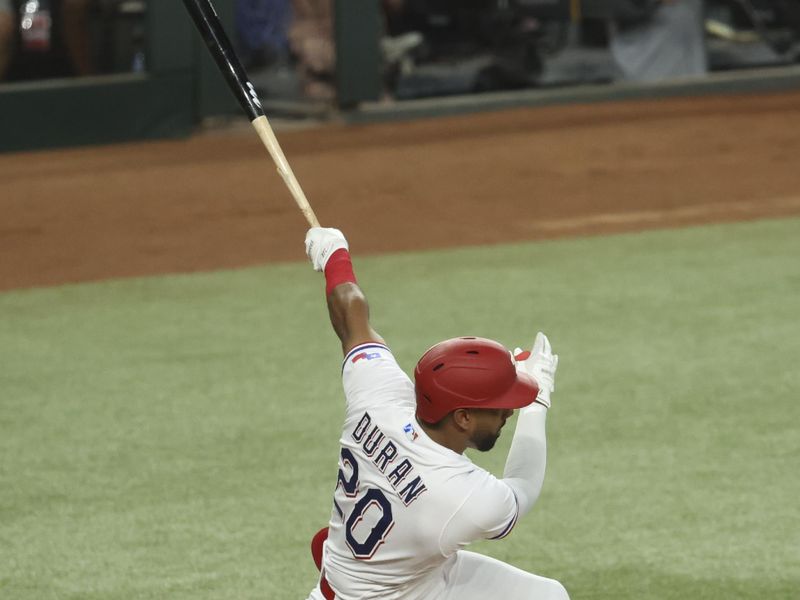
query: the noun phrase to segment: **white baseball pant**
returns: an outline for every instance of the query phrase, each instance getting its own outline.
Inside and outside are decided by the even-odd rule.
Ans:
[[[485,600],[492,597],[507,600],[569,600],[569,596],[563,585],[558,581],[532,574],[490,557],[467,551],[459,551],[442,566],[441,575],[445,582],[443,595],[437,593],[435,598],[410,598],[406,600]],[[318,585],[312,592],[307,600],[325,600]]]

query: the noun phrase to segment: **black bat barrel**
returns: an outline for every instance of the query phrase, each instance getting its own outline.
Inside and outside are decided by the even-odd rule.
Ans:
[[[183,0],[185,5],[196,25],[218,66],[241,105],[251,121],[264,115],[260,101],[252,84],[234,51],[233,47],[220,22],[217,14],[210,0]]]

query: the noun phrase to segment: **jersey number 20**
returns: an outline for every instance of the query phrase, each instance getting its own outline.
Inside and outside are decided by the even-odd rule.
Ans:
[[[347,498],[355,500],[355,504],[348,516],[339,504],[334,502],[345,520],[345,535],[347,544],[355,558],[364,560],[372,558],[378,548],[385,540],[393,525],[392,507],[382,490],[375,488],[367,488],[363,494],[359,494],[359,465],[353,453],[348,448],[342,448],[341,453],[342,464],[350,471],[349,477],[341,468],[338,473],[337,491],[340,486]],[[381,516],[373,526],[368,536],[362,542],[355,538],[354,531],[362,521],[369,510],[380,510]]]

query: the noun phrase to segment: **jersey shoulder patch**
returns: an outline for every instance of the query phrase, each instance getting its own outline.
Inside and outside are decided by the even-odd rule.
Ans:
[[[343,370],[349,366],[357,364],[360,361],[370,361],[384,357],[388,354],[391,358],[391,352],[387,346],[376,342],[368,342],[359,345],[350,350],[345,357],[343,363]]]
[[[342,369],[343,383],[349,414],[378,406],[413,407],[415,403],[414,386],[408,377],[401,369],[387,346],[376,342],[368,342],[352,348],[344,358]]]

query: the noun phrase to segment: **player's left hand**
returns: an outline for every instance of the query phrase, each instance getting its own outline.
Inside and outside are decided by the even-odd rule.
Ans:
[[[522,351],[519,347],[514,350],[515,365],[517,369],[533,377],[539,385],[539,392],[535,401],[550,409],[551,403],[551,395],[555,388],[555,375],[558,364],[558,355],[554,355],[549,341],[545,334],[538,332],[531,351]]]
[[[349,250],[348,241],[340,230],[333,228],[312,227],[308,231],[305,240],[305,245],[306,253],[310,260],[315,271],[324,271],[326,265],[328,260],[336,250],[342,249]]]

